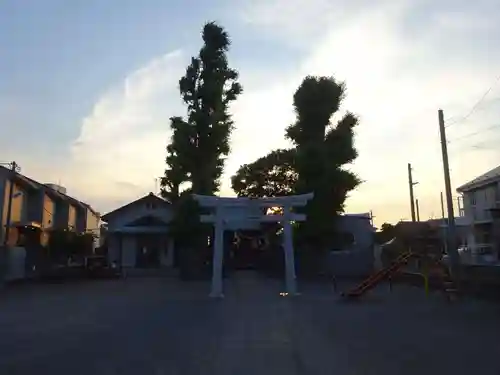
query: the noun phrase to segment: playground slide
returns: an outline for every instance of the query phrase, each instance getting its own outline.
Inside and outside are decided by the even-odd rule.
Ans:
[[[371,289],[387,277],[392,274],[396,271],[403,265],[404,265],[413,254],[411,252],[407,252],[398,257],[393,264],[375,273],[365,280],[360,284],[347,292],[342,293],[342,296],[347,297],[358,297],[362,295],[366,292]]]

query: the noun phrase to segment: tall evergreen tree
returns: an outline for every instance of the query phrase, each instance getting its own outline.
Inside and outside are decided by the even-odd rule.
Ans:
[[[355,160],[357,154],[354,144],[354,129],[358,122],[356,116],[349,112],[333,125],[330,120],[339,109],[345,96],[345,86],[330,77],[308,77],[304,79],[294,95],[294,107],[297,117],[296,122],[287,128],[285,136],[293,142],[294,148],[286,150],[275,150],[253,162],[242,166],[232,178],[232,187],[239,196],[252,196],[257,197],[287,195],[314,192],[315,197],[308,205],[305,210],[308,216],[307,222],[299,225],[298,238],[319,246],[315,248],[332,246],[335,235],[335,216],[343,210],[345,201],[349,192],[355,188],[360,182],[357,176],[343,167]]]
[[[353,190],[359,183],[359,179],[352,173],[342,168],[342,166],[355,160],[357,153],[354,147],[354,128],[358,122],[356,116],[348,112],[335,124],[331,124],[331,118],[338,111],[345,96],[345,87],[343,83],[336,82],[334,78],[307,76],[297,90],[294,96],[294,107],[297,118],[296,122],[287,128],[286,135],[296,146],[296,170],[298,174],[296,193],[314,192],[315,196],[306,209],[308,220],[300,228],[300,237],[321,248],[330,246],[335,235],[334,224],[336,215],[343,211],[345,200],[349,191]]]
[[[189,182],[190,173],[189,158],[187,154],[182,150],[188,150],[193,142],[194,134],[193,129],[180,117],[172,117],[170,120],[170,125],[172,132],[171,142],[167,147],[167,154],[166,161],[167,167],[164,176],[161,180],[161,195],[172,203],[177,203],[180,197],[182,184]]]
[[[180,94],[187,108],[187,118],[175,117],[171,119],[172,141],[167,147],[166,169],[162,184],[162,196],[176,202],[176,218],[173,225],[175,235],[179,245],[192,248],[200,246],[203,236],[198,217],[199,212],[195,204],[187,193],[213,195],[218,191],[225,160],[230,151],[229,139],[234,125],[228,107],[243,90],[238,81],[238,72],[229,67],[227,55],[230,45],[229,35],[222,27],[212,21],[204,25],[202,33],[203,45],[197,57],[192,58],[184,76],[179,81]],[[183,192],[182,184],[188,189]]]
[[[187,107],[187,120],[178,117],[171,119],[171,126],[173,133],[171,144],[167,148],[167,169],[163,181],[164,195],[172,194],[179,196],[178,188],[181,183],[190,181],[192,193],[210,195],[216,193],[219,187],[225,159],[230,152],[229,141],[233,123],[228,108],[230,104],[242,92],[242,88],[238,81],[238,72],[228,66],[227,54],[230,44],[229,36],[222,27],[213,22],[208,22],[203,29],[202,36],[204,43],[198,56],[191,59],[191,64],[187,67],[185,75],[179,81],[180,94]]]

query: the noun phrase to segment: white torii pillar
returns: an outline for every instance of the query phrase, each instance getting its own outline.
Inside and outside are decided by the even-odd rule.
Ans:
[[[290,213],[290,207],[286,206],[283,206],[284,214],[284,220],[283,224],[284,232],[284,241],[283,245],[285,258],[285,271],[286,293],[293,295],[297,294],[297,292],[295,262],[293,243],[293,237]]]
[[[215,214],[207,215],[200,215],[200,221],[214,224],[215,234],[213,253],[212,278],[210,297],[220,298],[224,296],[223,291],[223,263],[224,253],[223,249],[224,243],[224,225],[225,223],[224,212],[221,208],[225,206],[236,207],[234,206],[246,207],[257,205],[263,207],[274,207],[278,206],[283,207],[284,215],[264,215],[247,217],[246,220],[256,220],[260,222],[282,222],[284,227],[284,241],[283,245],[284,249],[286,274],[285,280],[286,284],[286,292],[289,296],[297,294],[296,281],[295,264],[291,221],[305,221],[306,215],[293,213],[289,210],[293,207],[306,205],[309,200],[313,198],[313,193],[308,194],[270,198],[260,198],[256,199],[244,198],[230,198],[211,196],[193,195],[195,200],[203,207],[215,208]]]
[[[223,292],[223,273],[224,251],[224,222],[222,217],[222,213],[220,209],[216,209],[216,219],[214,223],[214,241],[213,250],[212,273],[212,281],[210,297],[214,297],[219,298],[224,297]]]

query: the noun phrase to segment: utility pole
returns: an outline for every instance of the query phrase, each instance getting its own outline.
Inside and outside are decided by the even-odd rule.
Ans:
[[[8,272],[7,259],[8,261],[7,247],[9,238],[11,221],[12,202],[13,198],[14,186],[14,177],[19,167],[15,161],[9,163],[10,170],[9,171],[9,176],[7,180],[9,183],[9,188],[6,217],[5,228],[3,232],[4,237],[3,240],[3,244],[4,248],[1,252],[0,257],[0,283],[3,284],[5,280],[6,274]]]
[[[17,163],[14,161],[9,165],[11,166],[10,170],[11,170],[9,181],[9,188],[7,209],[5,229],[4,236],[4,245],[8,244],[9,233],[10,229],[11,219],[12,204],[14,187],[14,177],[18,167]]]
[[[414,193],[413,186],[419,183],[417,182],[413,182],[412,175],[412,170],[411,163],[408,163],[408,179],[410,196],[411,212],[412,223],[416,221],[415,206]]]
[[[416,214],[417,222],[420,222],[419,204],[419,200],[417,199],[415,200],[416,210]]]
[[[445,251],[446,253],[448,248],[447,239],[447,224],[445,218],[444,203],[443,192],[440,192],[441,213],[442,222],[443,242],[443,243]]]
[[[451,265],[451,271],[457,285],[460,281],[459,258],[456,246],[456,232],[454,212],[453,202],[451,186],[448,155],[443,110],[439,109],[438,112],[438,117],[440,134],[443,168],[444,172],[445,190],[448,216],[447,235],[447,249]]]
[[[440,192],[441,211],[443,221],[444,223],[445,218],[444,209],[444,205],[443,192]]]

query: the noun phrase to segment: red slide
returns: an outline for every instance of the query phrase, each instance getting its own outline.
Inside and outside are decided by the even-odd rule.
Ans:
[[[396,271],[403,265],[404,265],[413,254],[410,251],[399,256],[395,261],[395,262],[388,267],[381,270],[375,273],[369,277],[360,284],[354,288],[346,292],[342,293],[342,297],[358,297],[362,295],[366,292],[371,289],[388,276],[392,274]]]

